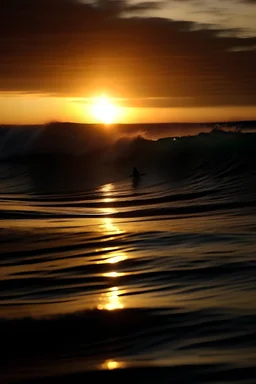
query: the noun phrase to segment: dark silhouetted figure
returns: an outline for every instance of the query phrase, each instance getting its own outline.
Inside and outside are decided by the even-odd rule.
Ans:
[[[140,174],[136,167],[133,167],[133,170],[132,177],[136,178],[140,177]]]
[[[140,173],[136,167],[133,167],[133,171],[131,175],[129,176],[132,177],[133,185],[133,187],[137,187],[139,184],[141,177],[145,175],[144,173]]]

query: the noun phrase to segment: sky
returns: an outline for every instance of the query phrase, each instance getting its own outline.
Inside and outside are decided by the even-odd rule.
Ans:
[[[256,119],[256,0],[169,0],[147,1],[125,0],[1,0],[0,27],[0,124],[37,124],[55,120],[94,123],[98,118],[92,111],[93,100],[101,95],[109,95],[118,112],[115,118],[120,123],[161,122],[200,122]]]

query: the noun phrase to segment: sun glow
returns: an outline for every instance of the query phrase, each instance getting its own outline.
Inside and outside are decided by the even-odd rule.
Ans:
[[[118,116],[118,112],[119,108],[114,104],[113,99],[105,95],[102,95],[102,96],[94,98],[92,101],[91,111],[94,118],[104,124],[108,125],[116,122]]]
[[[123,362],[121,362],[113,360],[108,360],[104,362],[101,367],[106,370],[106,369],[109,370],[113,370],[121,368],[124,368],[125,366]]]

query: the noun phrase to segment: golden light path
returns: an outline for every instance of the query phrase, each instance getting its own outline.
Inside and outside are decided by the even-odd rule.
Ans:
[[[118,309],[122,309],[125,307],[124,306],[120,301],[119,295],[120,293],[118,287],[112,287],[108,293],[102,295],[99,300],[99,305],[98,303],[97,309],[102,310],[106,310],[110,311]]]
[[[120,288],[116,286],[112,286],[106,293],[101,294],[97,307],[97,309],[102,310],[106,310],[111,311],[124,308],[123,304],[120,300],[119,295],[124,291],[120,291]],[[118,247],[112,247],[109,253],[102,260],[98,261],[98,264],[104,264],[115,265],[127,259],[127,255],[122,251],[119,250]],[[117,225],[116,223],[113,223],[113,219],[109,217],[103,217],[102,219],[101,230],[107,235],[119,235],[125,233]],[[114,185],[112,184],[106,184],[101,188],[101,192],[103,196],[103,201],[105,202],[114,201],[113,195]],[[103,276],[115,280],[115,278],[120,277],[125,275],[125,273],[115,271],[114,268],[111,272],[103,273],[102,277]],[[109,369],[113,369],[117,368],[116,363],[111,361],[107,367]],[[107,208],[103,210],[104,215],[110,213],[111,213],[111,208]]]

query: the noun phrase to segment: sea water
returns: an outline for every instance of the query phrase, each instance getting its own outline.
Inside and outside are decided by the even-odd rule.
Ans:
[[[104,144],[104,151],[92,145],[88,154],[74,151],[78,144],[56,150],[58,131],[49,151],[49,140],[39,140],[41,132],[14,133],[6,130],[1,136],[0,195],[0,281],[1,348],[4,353],[1,363],[1,382],[11,382],[42,377],[59,377],[73,373],[82,373],[90,380],[98,380],[171,383],[255,383],[256,289],[256,215],[256,134],[212,134],[192,137],[152,141],[139,138]],[[133,165],[147,175],[135,180],[129,177]]]

